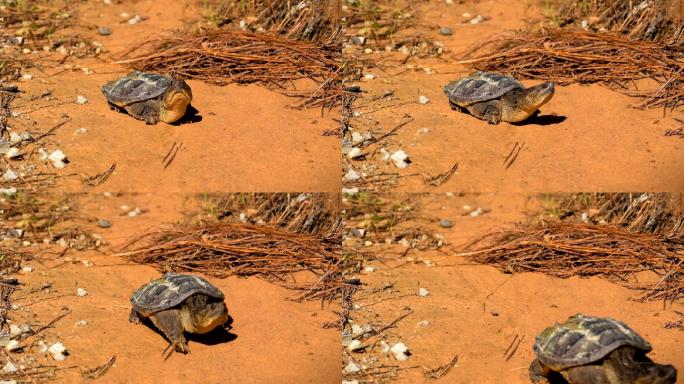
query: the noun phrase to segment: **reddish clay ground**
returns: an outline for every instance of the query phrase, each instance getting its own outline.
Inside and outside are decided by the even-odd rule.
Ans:
[[[378,357],[380,364],[397,365],[401,368],[418,367],[401,371],[397,382],[404,383],[426,382],[419,367],[434,368],[448,363],[454,356],[458,356],[458,363],[439,383],[528,383],[528,367],[533,358],[532,346],[535,336],[545,328],[579,312],[592,315],[613,317],[624,321],[652,343],[654,350],[650,355],[655,361],[672,364],[681,370],[684,365],[684,354],[681,349],[684,336],[681,330],[664,328],[664,323],[681,318],[675,312],[684,309],[680,302],[664,309],[662,302],[641,303],[629,300],[639,293],[598,277],[559,279],[536,273],[507,275],[492,267],[470,263],[448,247],[440,251],[412,252],[406,257],[396,257],[402,250],[397,246],[375,246],[363,249],[385,259],[367,262],[377,270],[360,277],[366,285],[356,296],[361,297],[392,282],[394,287],[353,303],[362,307],[351,315],[357,324],[387,324],[410,309],[415,311],[386,332],[389,345],[402,340],[413,354],[406,362],[399,362],[376,351],[365,354],[351,354],[358,362],[368,357]],[[426,197],[421,202],[420,216],[451,219],[454,223],[453,229],[441,229],[434,223],[429,227],[442,235],[455,247],[491,229],[525,219],[524,213],[539,207],[539,203],[518,194],[447,196],[442,195]],[[464,216],[462,206],[466,205],[492,209],[490,213],[477,217]],[[516,336],[524,338],[513,355],[507,362],[503,355]],[[407,257],[432,261],[435,266],[429,267],[422,262],[407,263]],[[427,288],[431,294],[426,297],[418,296],[419,288]],[[422,320],[430,321],[427,327],[416,326]]]
[[[520,125],[503,124],[492,126],[469,115],[452,110],[443,91],[444,84],[473,71],[456,63],[459,55],[474,44],[506,31],[523,28],[528,23],[541,20],[541,10],[535,2],[505,1],[461,1],[451,5],[441,2],[425,3],[417,6],[420,23],[429,27],[427,31],[420,29],[422,37],[442,42],[450,52],[439,59],[411,59],[407,64],[397,65],[404,56],[380,51],[359,56],[382,63],[382,68],[370,68],[365,71],[376,76],[373,80],[362,80],[361,85],[366,93],[356,103],[356,112],[363,114],[353,121],[353,126],[361,133],[369,129],[380,135],[412,117],[412,121],[397,131],[397,135],[386,139],[389,153],[402,149],[407,152],[412,162],[407,169],[399,170],[390,163],[383,162],[379,153],[369,160],[351,162],[362,170],[365,164],[378,164],[378,172],[397,172],[403,176],[418,174],[436,175],[449,169],[454,162],[459,163],[458,174],[436,190],[441,191],[532,191],[536,192],[603,191],[684,191],[684,141],[677,137],[665,137],[664,131],[681,126],[675,119],[684,117],[681,110],[663,116],[663,110],[641,110],[630,107],[639,103],[639,99],[629,97],[599,85],[581,86],[557,86],[554,98],[541,109],[540,118]],[[426,190],[420,177],[411,176],[400,179],[398,189],[408,191]],[[504,162],[516,143],[524,143],[524,148],[510,168],[505,169]],[[487,21],[476,25],[464,24],[463,12],[490,17]],[[455,32],[450,36],[442,36],[438,32],[440,26],[450,26]],[[372,102],[373,97],[380,97],[388,91],[393,91],[392,100],[386,98]],[[418,104],[419,95],[427,96],[431,103],[424,105]],[[425,134],[417,133],[422,127],[430,130]],[[430,68],[434,73],[427,74],[423,68]],[[523,81],[528,86],[538,83]],[[639,87],[654,87],[645,83]]]

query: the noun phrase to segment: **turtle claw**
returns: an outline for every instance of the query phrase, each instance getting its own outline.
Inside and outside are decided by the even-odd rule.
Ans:
[[[187,343],[185,342],[177,341],[179,342],[175,342],[173,346],[174,346],[175,351],[178,352],[186,354],[190,353],[190,349]]]

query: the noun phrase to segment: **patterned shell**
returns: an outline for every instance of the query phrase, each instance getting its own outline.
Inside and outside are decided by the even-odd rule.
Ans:
[[[477,71],[467,77],[452,81],[445,85],[444,91],[451,102],[464,107],[479,102],[495,99],[500,97],[513,89],[524,89],[523,85],[511,77],[493,73]]]
[[[189,297],[194,294],[201,293],[219,299],[224,299],[223,293],[217,288],[203,278],[198,276],[172,273],[165,273],[162,278],[153,281],[141,287],[132,295],[131,300],[134,310],[147,317],[152,313],[171,308],[180,304]]]
[[[534,350],[540,362],[556,370],[587,364],[600,360],[616,349],[622,346],[630,346],[648,353],[652,348],[649,343],[624,323],[608,318],[601,318],[576,314],[561,324],[557,324],[546,329],[537,337],[534,346]]]
[[[102,88],[102,92],[112,104],[122,107],[130,104],[155,98],[163,94],[172,83],[174,79],[156,74],[136,71],[125,76],[107,83]]]

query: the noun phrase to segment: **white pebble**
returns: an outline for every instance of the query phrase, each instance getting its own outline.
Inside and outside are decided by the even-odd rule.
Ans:
[[[16,132],[11,132],[9,135],[10,143],[13,144],[14,144],[18,143],[22,141],[22,139],[21,135]]]
[[[2,370],[4,373],[9,374],[14,373],[18,371],[18,368],[12,363],[8,361],[3,367]]]
[[[375,271],[375,267],[371,266],[367,266],[364,268],[364,272],[367,273],[371,273]]]
[[[84,297],[88,295],[88,293],[84,288],[80,288],[80,286],[77,290],[77,296],[80,297]]]
[[[22,74],[21,79],[24,80],[30,80],[34,77],[30,74]]]
[[[66,354],[65,356],[66,348],[62,343],[58,342],[57,342],[48,348],[48,351],[55,361],[62,361],[66,359]]]
[[[342,380],[341,384],[359,384],[359,381],[357,380]],[[0,384],[2,384],[1,382]]]
[[[419,104],[424,105],[429,103],[430,101],[430,100],[427,96],[421,95],[419,97]]]
[[[76,327],[85,326],[89,323],[88,322],[87,320],[80,320],[75,323],[75,325]]]
[[[15,324],[11,324],[9,328],[10,334],[10,336],[17,336],[21,334],[22,332],[20,327]]]
[[[77,104],[82,105],[87,103],[88,101],[89,100],[85,97],[81,95],[78,95],[76,99]]]
[[[350,361],[345,367],[342,373],[349,374],[357,373],[361,371],[361,367],[352,361]]]
[[[15,340],[10,340],[8,344],[5,347],[6,350],[12,352],[16,351],[21,349],[22,347],[19,341]]]
[[[416,326],[418,328],[425,328],[429,326],[430,322],[427,320],[421,320],[423,321],[419,321]]]
[[[342,190],[342,194],[353,195],[355,195],[359,193],[359,189],[357,187],[347,188],[343,187]],[[1,191],[0,189],[0,193],[2,193]]]
[[[430,132],[429,128],[421,128],[417,130],[417,134],[422,135],[424,135]]]
[[[353,132],[351,136],[352,140],[352,143],[356,144],[357,143],[361,142],[364,140],[363,135],[357,132]]]
[[[14,147],[12,147],[6,152],[5,157],[9,159],[13,159],[18,157],[21,156],[21,153],[19,149]]]
[[[66,167],[66,156],[62,151],[58,149],[50,153],[48,157],[47,158],[55,168],[60,169]]]
[[[11,196],[15,195],[17,193],[17,189],[15,187],[11,187],[9,188],[0,188],[0,195],[4,195]]]
[[[2,175],[3,180],[8,181],[13,181],[19,178],[18,177],[17,173],[10,169],[7,169],[3,176]]]
[[[396,167],[400,169],[404,169],[404,168],[408,167],[408,156],[406,152],[402,150],[396,150],[390,157],[390,158]]]
[[[364,347],[363,343],[361,341],[354,339],[356,340],[352,340],[348,347],[347,347],[349,351],[353,351],[351,352],[362,350]]]
[[[397,361],[404,361],[408,359],[408,348],[404,343],[400,342],[395,344],[390,348],[390,351]]]
[[[359,336],[363,334],[364,332],[364,328],[357,324],[353,324],[352,327],[352,336]]]
[[[353,147],[349,152],[347,156],[351,159],[358,159],[364,156],[364,155],[363,151],[359,148],[357,147]]]
[[[17,384],[17,381],[12,379],[13,380],[0,380],[0,384]]]
[[[371,80],[375,79],[376,76],[374,74],[368,73],[364,75],[364,79],[367,80]]]
[[[355,181],[361,178],[361,175],[353,169],[349,169],[349,171],[345,174],[344,179],[346,181]]]
[[[419,291],[419,296],[424,297],[426,297],[430,295],[430,293],[428,289],[424,288],[420,288]]]
[[[142,17],[138,15],[135,15],[135,16],[131,18],[128,20],[128,24],[132,24],[130,25],[136,24],[142,21]]]
[[[23,266],[21,269],[22,272],[25,273],[29,273],[33,271],[33,268],[30,266]]]
[[[476,217],[481,215],[485,213],[483,209],[479,207],[477,209],[469,213],[471,214],[468,214],[472,217]]]
[[[43,354],[47,353],[48,349],[48,347],[46,343],[42,340],[41,339],[38,343],[39,348],[39,352]]]
[[[79,129],[75,130],[75,134],[84,134],[88,132],[88,129],[83,127],[81,128],[77,128]]]
[[[138,216],[143,212],[140,210],[141,209],[137,207],[127,213],[128,216],[130,217],[134,217]]]

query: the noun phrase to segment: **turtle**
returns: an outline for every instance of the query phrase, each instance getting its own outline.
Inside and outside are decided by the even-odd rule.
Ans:
[[[183,117],[192,100],[192,92],[187,83],[183,80],[148,72],[134,71],[125,76],[108,82],[102,86],[102,91],[113,109],[126,112],[137,119],[145,121],[149,125],[156,124],[160,121],[167,123],[174,123]]]
[[[162,277],[144,285],[134,292],[131,298],[132,308],[130,314],[129,321],[136,324],[141,324],[143,319],[147,318],[164,334],[176,351],[186,353],[190,351],[183,333],[205,334],[226,323],[228,319],[228,310],[224,300],[224,294],[204,278],[192,275],[167,272]]]
[[[477,71],[466,77],[446,83],[444,90],[453,109],[467,110],[470,114],[491,124],[498,124],[503,121],[508,122],[519,122],[523,121],[535,113],[540,107],[548,102],[554,96],[554,83],[546,82],[526,89],[521,83],[509,76],[488,72]]]
[[[650,343],[624,323],[610,318],[594,317],[578,313],[568,318],[565,322],[548,327],[536,337],[533,349],[537,357],[529,367],[530,380],[535,384],[560,382],[572,384],[673,384],[676,380],[676,371],[673,366],[654,363],[646,354],[652,350]]]

